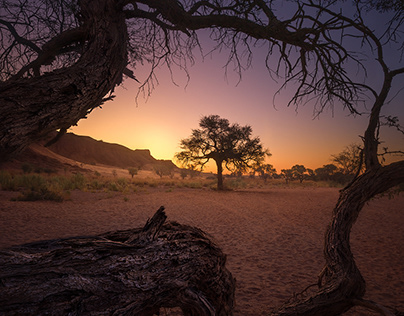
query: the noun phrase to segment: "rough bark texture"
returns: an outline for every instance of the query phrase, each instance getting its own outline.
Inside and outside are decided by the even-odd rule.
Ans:
[[[217,173],[218,185],[217,183],[218,190],[222,190],[224,189],[223,180],[223,168],[222,163],[224,163],[220,160],[216,160],[217,169]]]
[[[124,16],[122,10],[118,5],[119,1],[107,0],[89,0],[80,2],[81,12],[81,17],[84,21],[83,28],[88,35],[84,52],[80,58],[74,65],[35,77],[10,80],[0,84],[0,162],[6,159],[12,154],[17,153],[27,147],[28,145],[55,130],[69,127],[85,116],[92,109],[102,104],[104,96],[116,86],[122,79],[122,73],[127,63],[127,31]]]
[[[174,223],[163,224],[165,220],[164,208],[160,208],[144,228],[113,232],[97,236],[70,238],[38,242],[0,251],[0,315],[152,315],[158,313],[160,307],[180,307],[186,315],[232,315],[234,301],[235,281],[225,266],[226,257],[216,245],[199,229]]]
[[[341,192],[338,202],[334,210],[332,220],[326,231],[324,253],[326,264],[320,277],[318,290],[314,293],[290,302],[272,314],[285,316],[298,315],[339,315],[356,305],[361,299],[365,293],[365,282],[355,262],[350,247],[350,235],[351,229],[364,205],[368,201],[376,195],[382,193],[404,181],[404,160],[384,167],[375,168],[358,177],[350,186]]]

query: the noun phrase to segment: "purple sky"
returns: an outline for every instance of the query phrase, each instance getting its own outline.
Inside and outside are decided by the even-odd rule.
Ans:
[[[180,150],[179,145],[180,140],[189,136],[192,128],[197,128],[201,116],[216,114],[234,123],[252,126],[254,136],[259,136],[265,147],[273,154],[268,160],[278,171],[299,164],[314,169],[331,162],[331,155],[338,153],[351,143],[361,144],[360,136],[364,133],[367,124],[368,114],[353,117],[348,111],[343,111],[338,103],[333,110],[327,110],[315,119],[313,114],[314,104],[310,104],[297,108],[285,107],[295,89],[291,84],[277,96],[274,105],[273,98],[279,86],[269,75],[264,62],[265,48],[256,48],[252,67],[243,73],[241,82],[235,72],[224,70],[228,52],[216,52],[202,60],[196,52],[196,64],[189,68],[190,80],[187,85],[187,76],[178,69],[174,72],[174,85],[166,68],[156,69],[159,84],[147,100],[141,97],[135,103],[135,97],[140,84],[130,79],[125,80],[123,86],[116,89],[116,97],[114,101],[104,104],[102,109],[96,109],[90,114],[88,119],[80,121],[77,127],[71,128],[72,132],[108,142],[118,143],[133,149],[150,149],[153,156],[158,159],[173,159],[174,154]],[[404,136],[392,129],[383,128],[381,138],[389,148],[397,150],[403,147]],[[404,123],[404,107],[401,101],[404,96],[403,92],[385,107],[385,113],[396,115]],[[381,74],[377,66],[371,65],[367,69],[369,78],[377,80]],[[147,67],[135,70],[135,75],[142,83],[145,79]],[[400,86],[400,78],[396,78],[396,86]],[[396,59],[400,56],[391,55]]]

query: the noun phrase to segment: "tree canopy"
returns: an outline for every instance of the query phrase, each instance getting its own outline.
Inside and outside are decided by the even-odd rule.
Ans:
[[[252,129],[250,125],[242,126],[236,123],[232,124],[226,119],[221,118],[217,115],[209,115],[201,118],[199,125],[201,129],[193,129],[190,137],[181,140],[180,144],[182,151],[176,154],[176,159],[187,166],[203,169],[210,160],[215,160],[217,168],[218,189],[223,190],[223,164],[229,171],[233,172],[237,171],[242,172],[247,172],[247,170],[263,163],[266,156],[270,155],[269,151],[263,148],[259,137],[251,137],[252,133]]]

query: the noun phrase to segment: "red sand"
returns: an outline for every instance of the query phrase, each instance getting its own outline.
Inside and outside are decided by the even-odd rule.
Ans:
[[[72,192],[71,200],[62,203],[50,202],[13,202],[9,199],[19,193],[0,191],[0,248],[36,240],[102,233],[108,231],[143,226],[147,220],[161,205],[165,206],[169,220],[196,226],[210,234],[228,256],[227,266],[237,281],[235,316],[266,315],[270,310],[314,282],[324,263],[322,256],[323,236],[338,196],[338,190],[329,188],[275,189],[263,191],[216,192],[208,190],[174,189],[170,192],[160,188],[147,188],[133,194]],[[367,283],[366,298],[404,310],[404,229],[404,194],[390,200],[386,197],[373,200],[363,210],[352,231],[351,245],[358,265]],[[347,315],[376,315],[362,308],[356,308]]]

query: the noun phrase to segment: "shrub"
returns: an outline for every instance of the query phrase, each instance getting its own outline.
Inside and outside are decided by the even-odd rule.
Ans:
[[[105,187],[104,183],[100,182],[98,179],[94,179],[87,184],[87,185],[89,189],[94,190],[101,190]]]
[[[128,185],[128,180],[125,178],[118,178],[116,181],[119,186],[124,187]]]
[[[40,175],[33,174],[31,175],[25,175],[17,176],[13,179],[14,183],[13,185],[18,189],[22,189],[23,191],[20,196],[14,200],[25,201],[50,200],[53,201],[62,202],[64,199],[63,189],[60,186],[58,182],[53,179],[47,179]]]
[[[203,187],[202,182],[190,181],[192,182],[188,182],[184,184],[185,187],[194,189],[198,189]]]
[[[148,186],[154,188],[158,187],[158,183],[155,181],[149,181],[148,184]]]
[[[112,191],[118,192],[119,190],[118,186],[116,182],[111,182],[109,183],[108,184],[108,188],[111,192]]]
[[[11,174],[7,172],[3,171],[0,171],[0,189],[3,190],[15,191],[17,188],[16,184]]]
[[[43,187],[38,190],[31,190],[25,191],[18,197],[14,200],[21,201],[30,201],[47,200],[59,202],[63,202],[64,198],[63,194],[60,192],[51,190],[47,187]]]
[[[247,188],[247,184],[245,180],[241,178],[233,178],[228,180],[226,180],[228,181],[224,184],[228,187],[232,189],[243,189]]]
[[[77,189],[79,190],[84,189],[86,180],[84,176],[80,173],[75,173],[70,179],[70,187],[66,189],[70,189],[72,190]]]
[[[46,187],[46,182],[45,178],[40,175],[35,174],[32,174],[28,175],[16,176],[14,179],[18,188],[24,188],[30,190],[36,191],[40,191],[42,188]]]

